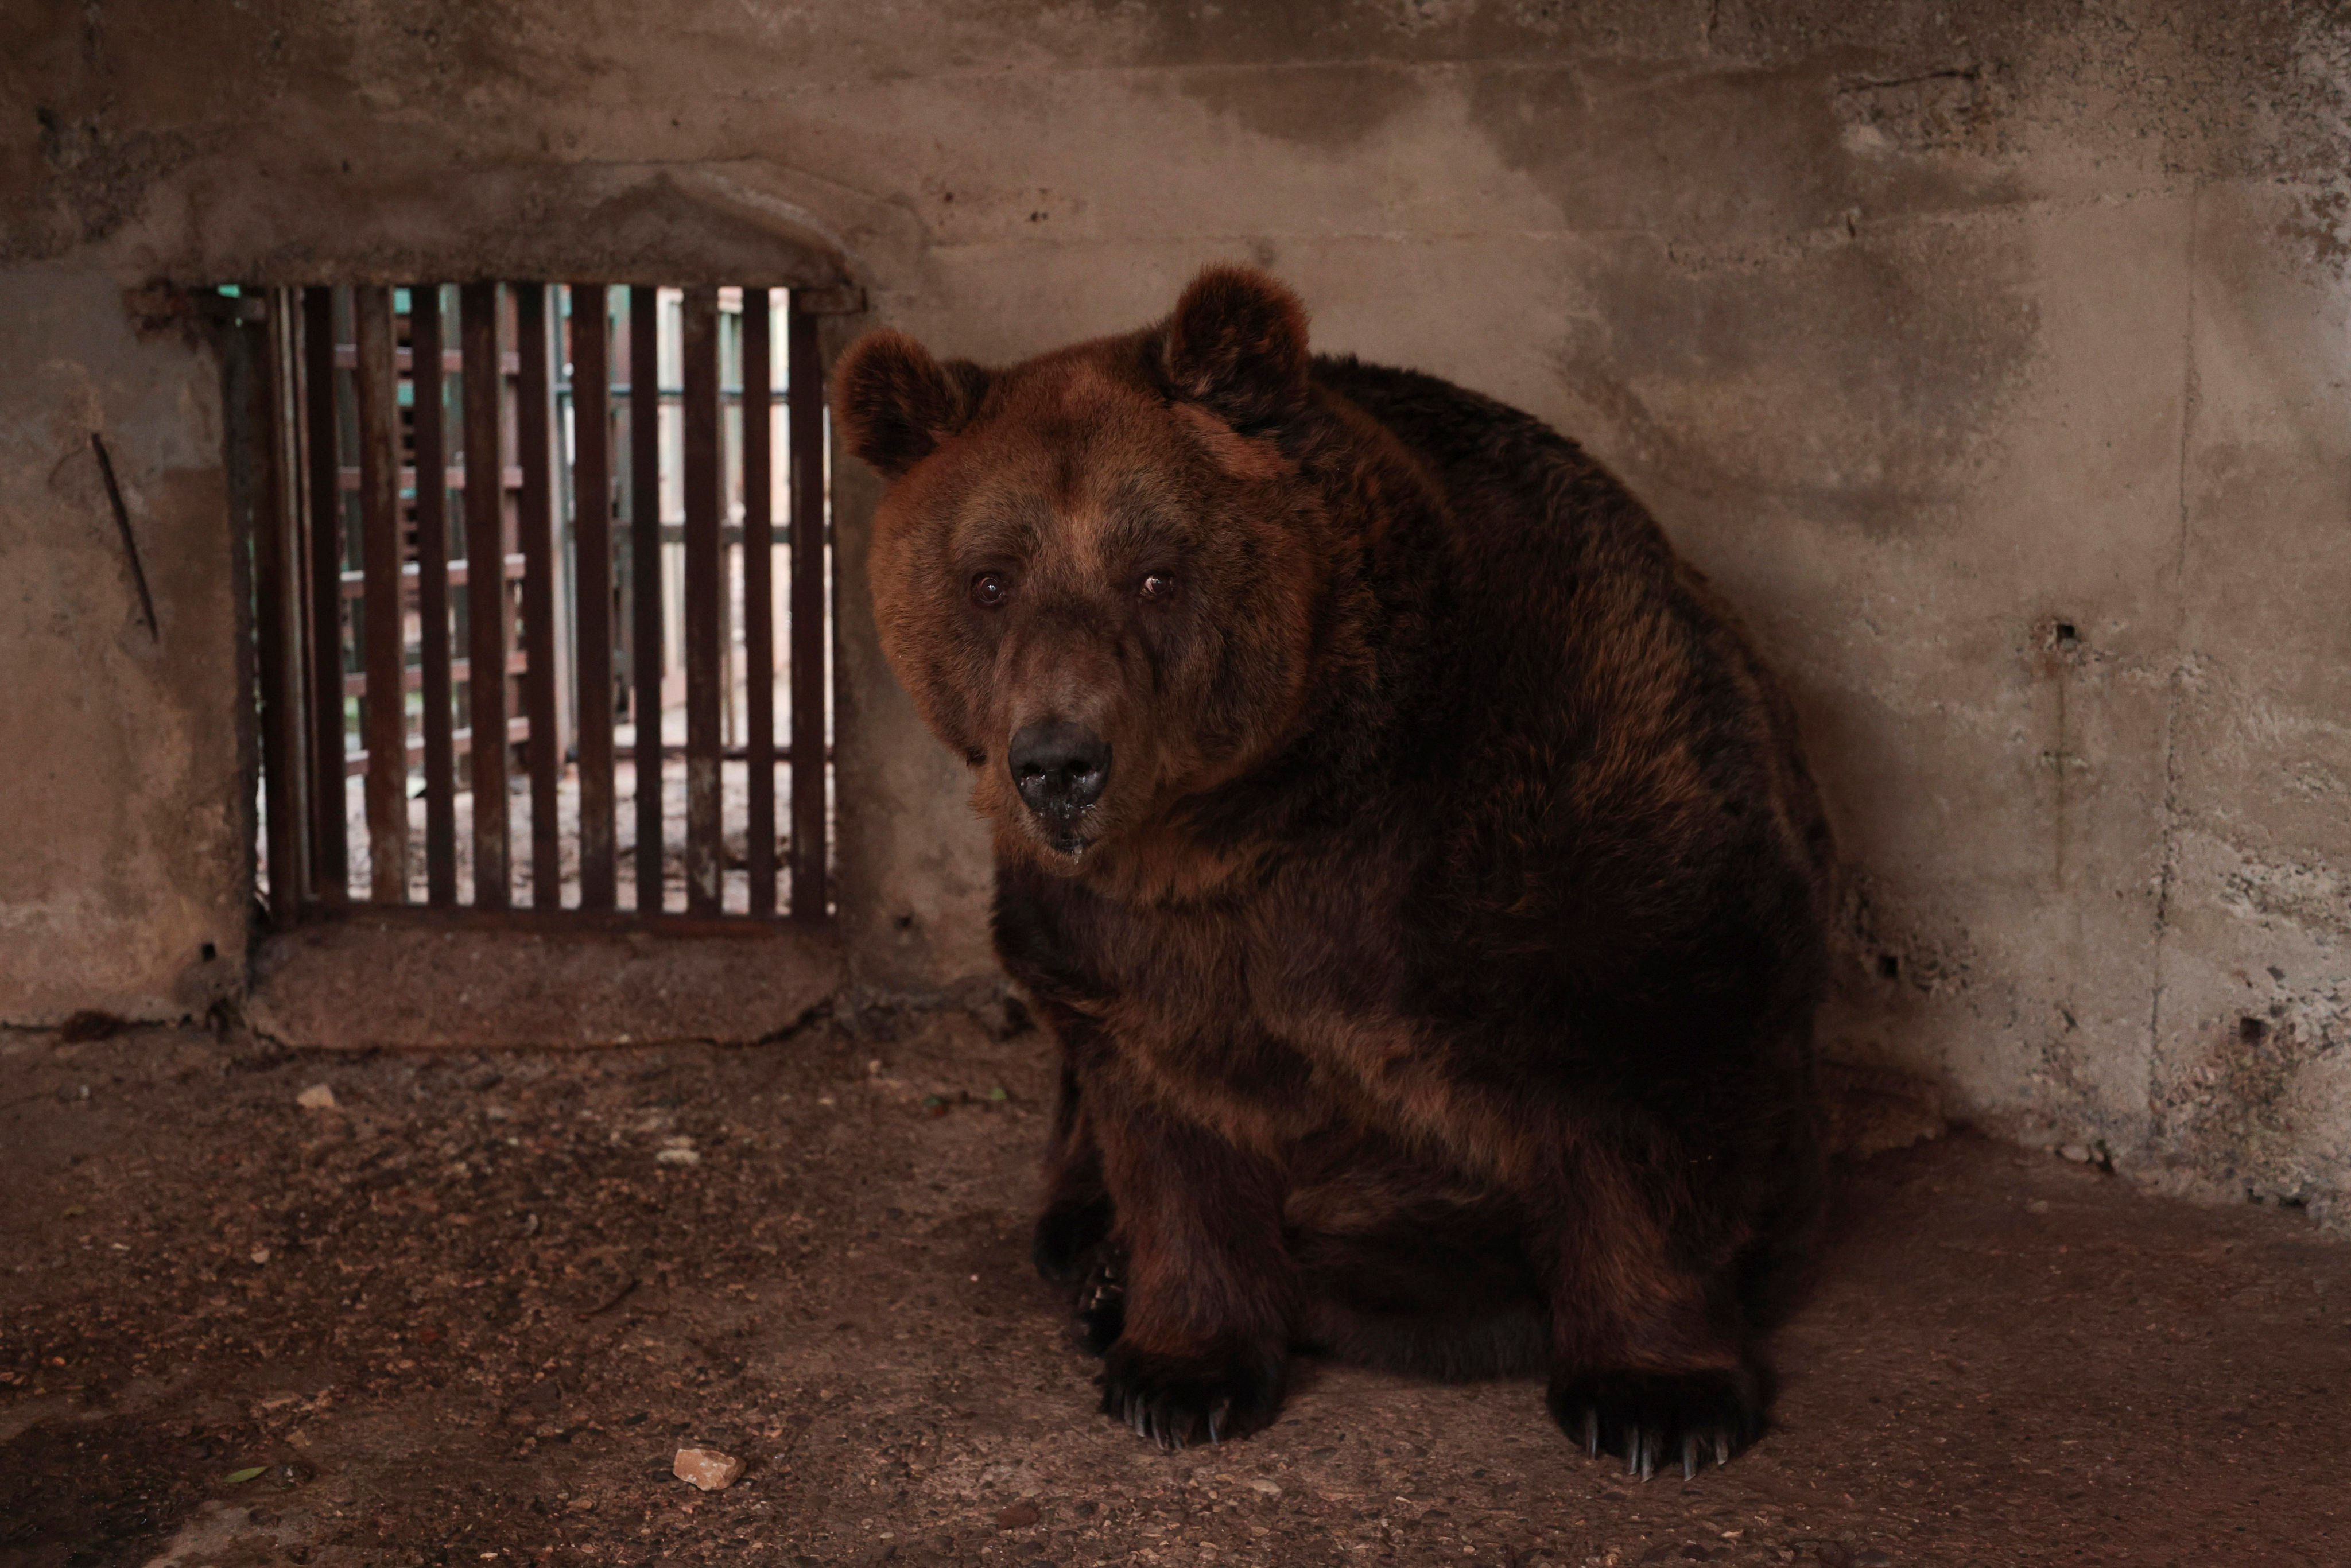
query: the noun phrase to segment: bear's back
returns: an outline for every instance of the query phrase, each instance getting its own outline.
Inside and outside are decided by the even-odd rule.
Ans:
[[[1323,357],[1315,362],[1315,382],[1375,421],[1414,457],[1441,497],[1447,613],[1431,636],[1459,777],[1467,782],[1437,862],[1455,881],[1442,902],[1466,914],[1490,910],[1490,940],[1506,947],[1532,923],[1613,951],[1635,930],[1645,930],[1672,961],[1655,979],[1668,991],[1690,982],[1682,962],[1761,919],[1809,948],[1828,899],[1829,843],[1787,700],[1712,586],[1677,554],[1638,500],[1577,444],[1529,414],[1426,374]],[[1759,967],[1782,968],[1795,955],[1780,951]]]

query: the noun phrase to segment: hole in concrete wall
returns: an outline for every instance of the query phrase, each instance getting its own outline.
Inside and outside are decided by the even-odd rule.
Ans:
[[[2238,1033],[2241,1041],[2248,1045],[2258,1045],[2264,1040],[2268,1031],[2267,1020],[2252,1016],[2241,1017]]]
[[[2072,653],[2079,648],[2081,641],[2075,622],[2064,620],[2057,620],[2050,623],[2047,633],[2048,646],[2060,653]]]
[[[207,964],[214,962],[217,956],[216,945],[211,942],[205,942],[201,946],[200,952],[201,961]]]
[[[1890,980],[1898,979],[1900,975],[1900,963],[1897,956],[1891,953],[1881,953],[1877,959],[1877,971],[1881,977]]]
[[[831,838],[831,554],[822,368],[811,308],[785,288],[521,283],[246,291],[267,337],[266,372],[233,440],[265,474],[254,533],[265,756],[259,803],[263,889],[279,923],[347,906],[421,905],[614,916],[828,917]]]

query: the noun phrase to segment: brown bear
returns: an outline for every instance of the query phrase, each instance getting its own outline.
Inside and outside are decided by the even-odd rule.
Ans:
[[[1034,1256],[1047,1278],[1077,1286],[1080,1327],[1104,1359],[1102,1407],[1164,1446],[1237,1436],[1270,1420],[1301,1351],[1454,1377],[1547,1374],[1551,1411],[1573,1440],[1636,1471],[1725,1460],[1761,1431],[1771,1390],[1758,1343],[1786,1304],[1821,1204],[1810,1041],[1823,977],[1830,844],[1787,702],[1719,597],[1617,481],[1537,419],[1430,376],[1311,353],[1299,298],[1263,273],[1219,267],[1200,274],[1164,323],[993,370],[935,360],[903,333],[869,333],[840,363],[831,402],[851,451],[892,481],[874,519],[870,577],[885,653],[931,728],[967,761],[995,843],[997,951],[1060,1043],[1061,1070]]]

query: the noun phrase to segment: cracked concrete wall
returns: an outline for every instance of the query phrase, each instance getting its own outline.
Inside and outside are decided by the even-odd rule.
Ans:
[[[110,288],[146,281],[768,266],[853,277],[883,319],[966,356],[1002,359],[1155,315],[1203,260],[1255,258],[1304,290],[1322,344],[1443,373],[1550,417],[1618,468],[1738,604],[1795,688],[1852,873],[1846,949],[1826,1037],[1841,1059],[1930,1077],[1958,1112],[2017,1139],[2074,1146],[2167,1184],[2333,1207],[2351,1186],[2351,486],[2350,19],[2340,4],[1850,0],[1313,0],[1287,5],[914,0],[853,7],[429,3],[18,5],[0,21],[0,249],[8,298],[75,298],[89,342],[121,345],[126,441],[194,450],[210,394],[179,350],[130,343]],[[852,964],[868,990],[935,994],[986,986],[986,862],[955,765],[926,739],[873,652],[859,573],[869,478],[841,465],[844,895]],[[21,712],[5,734],[93,785],[91,801],[5,812],[9,919],[47,935],[0,959],[0,1016],[64,1005],[81,973],[162,998],[187,946],[161,910],[233,908],[245,872],[226,843],[144,873],[172,897],[95,903],[71,874],[14,870],[63,852],[139,862],[193,795],[141,794],[107,773],[95,733],[49,717],[87,700],[71,639],[21,617],[0,631]],[[19,376],[0,383],[12,448],[5,539],[62,525],[25,499],[69,444],[50,386]],[[156,541],[177,592],[224,593],[224,526],[188,509]],[[225,732],[230,699],[196,680],[122,694],[131,726]],[[91,553],[60,601],[81,620],[120,611]]]

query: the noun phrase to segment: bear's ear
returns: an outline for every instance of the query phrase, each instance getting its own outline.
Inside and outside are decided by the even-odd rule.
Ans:
[[[1203,269],[1183,294],[1165,330],[1164,364],[1176,394],[1206,405],[1239,425],[1276,422],[1305,398],[1309,366],[1307,313],[1297,294],[1268,274],[1247,267],[1217,266]]]
[[[938,362],[914,339],[902,332],[885,329],[867,333],[852,346],[836,369],[829,402],[852,452],[887,478],[898,478],[969,422],[987,387],[987,372],[967,361]]]

